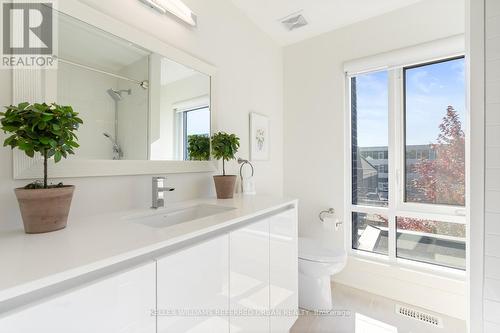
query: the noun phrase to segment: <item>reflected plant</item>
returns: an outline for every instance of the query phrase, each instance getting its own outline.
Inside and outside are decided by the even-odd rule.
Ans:
[[[210,159],[210,140],[209,135],[203,134],[201,135],[192,135],[188,136],[188,159],[198,161],[205,161]]]

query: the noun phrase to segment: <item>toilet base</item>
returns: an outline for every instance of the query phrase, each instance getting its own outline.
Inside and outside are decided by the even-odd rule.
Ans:
[[[320,277],[311,277],[299,272],[299,307],[303,309],[315,311],[327,311],[332,310],[333,306],[332,301],[330,276],[328,275]]]

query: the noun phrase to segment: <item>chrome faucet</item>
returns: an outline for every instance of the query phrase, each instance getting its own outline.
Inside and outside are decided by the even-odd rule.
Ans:
[[[166,177],[153,177],[152,180],[152,207],[150,208],[157,209],[161,207],[164,207],[165,203],[164,193],[167,192],[174,191],[175,189],[176,188],[166,187],[165,186]]]

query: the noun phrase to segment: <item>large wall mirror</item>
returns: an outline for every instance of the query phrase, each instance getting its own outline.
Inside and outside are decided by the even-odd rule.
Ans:
[[[28,100],[24,86],[39,82],[45,85],[45,100],[73,106],[85,123],[78,132],[80,147],[70,159],[52,167],[52,177],[110,175],[202,171],[214,170],[214,163],[210,162],[210,139],[213,115],[211,83],[214,73],[212,67],[159,41],[150,40],[157,50],[120,36],[117,32],[124,24],[93,16],[92,9],[85,7],[85,12],[97,22],[106,22],[106,27],[98,27],[68,13],[58,12],[56,16],[58,21],[58,70],[47,70],[39,81],[40,73],[32,73],[14,81],[14,101]],[[39,166],[26,160],[20,153],[15,155],[14,170],[16,178],[29,178],[36,175]],[[128,26],[125,30],[136,40],[147,40],[153,38],[137,31],[131,34]],[[69,4],[66,11],[81,13],[81,9]],[[115,31],[106,31],[107,27]]]

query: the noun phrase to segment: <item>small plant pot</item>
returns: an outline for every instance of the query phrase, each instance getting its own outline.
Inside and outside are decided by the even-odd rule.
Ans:
[[[75,186],[65,186],[61,187],[44,189],[30,189],[18,188],[14,190],[18,201],[22,217],[25,231],[28,234],[33,234],[50,232],[62,229],[66,227],[67,221]]]
[[[217,176],[213,176],[217,195],[218,200],[219,199],[226,199],[233,198],[236,180],[236,176],[234,175],[220,176],[221,175]]]

